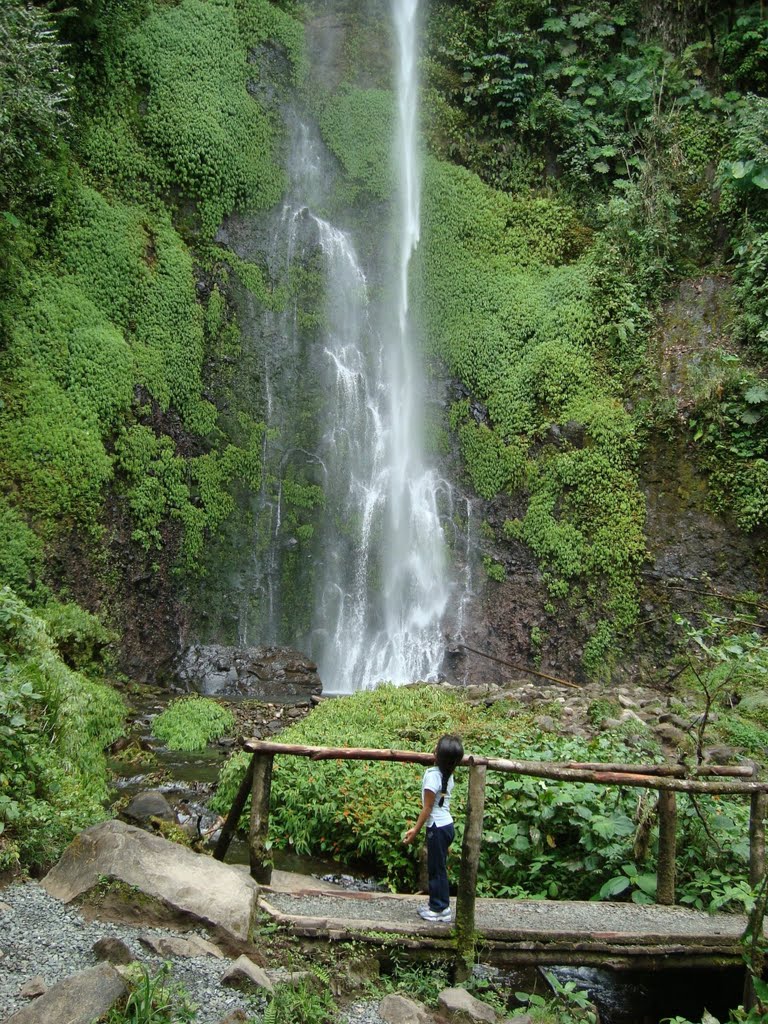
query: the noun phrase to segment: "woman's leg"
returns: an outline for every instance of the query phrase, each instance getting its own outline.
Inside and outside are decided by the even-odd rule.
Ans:
[[[449,886],[447,872],[447,857],[448,849],[454,837],[454,826],[450,824],[442,827],[433,826],[427,829],[428,874],[429,878],[429,909],[436,912],[442,911],[449,907]]]

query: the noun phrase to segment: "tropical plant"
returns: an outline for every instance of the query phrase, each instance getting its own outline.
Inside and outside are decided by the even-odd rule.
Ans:
[[[212,699],[200,696],[187,696],[174,701],[153,721],[153,732],[159,739],[164,740],[170,749],[193,751],[203,749],[212,740],[230,732],[234,728],[235,719],[231,710]]]

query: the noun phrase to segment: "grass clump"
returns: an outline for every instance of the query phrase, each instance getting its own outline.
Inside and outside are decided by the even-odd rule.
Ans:
[[[231,711],[210,698],[195,696],[188,696],[175,701],[154,720],[153,731],[158,738],[163,740],[170,749],[193,751],[204,749],[209,742],[229,732],[234,728],[235,720]]]

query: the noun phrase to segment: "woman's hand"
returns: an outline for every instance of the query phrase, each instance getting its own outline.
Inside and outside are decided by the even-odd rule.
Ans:
[[[405,832],[402,842],[406,845],[413,843],[415,840],[419,830],[415,825]]]

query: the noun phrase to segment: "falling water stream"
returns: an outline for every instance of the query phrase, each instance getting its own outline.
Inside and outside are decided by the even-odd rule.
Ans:
[[[378,330],[349,308],[333,327],[327,351],[335,371],[335,407],[327,456],[332,495],[346,493],[345,521],[358,523],[345,568],[340,557],[329,561],[316,615],[317,656],[324,684],[343,693],[388,679],[397,683],[436,678],[444,652],[440,626],[449,598],[439,504],[442,495],[449,501],[449,489],[424,462],[422,436],[423,380],[409,307],[409,264],[419,240],[420,183],[417,122],[418,87],[416,66],[418,0],[392,0],[397,42],[397,135],[393,149],[397,173],[397,191],[394,256],[390,270],[392,302],[379,318]],[[336,272],[329,276],[329,295],[339,290],[362,298],[364,279],[346,237],[327,228],[321,244]]]
[[[391,0],[396,54],[396,131],[391,148],[396,188],[388,217],[379,210],[366,224],[369,267],[360,258],[354,230],[330,222],[325,211],[332,206],[337,170],[311,117],[294,110],[286,112],[291,142],[288,163],[290,186],[285,203],[270,224],[271,251],[266,257],[272,281],[288,283],[295,272],[320,274],[324,298],[318,299],[317,322],[309,337],[295,301],[271,311],[252,311],[263,340],[260,378],[267,421],[278,433],[264,438],[264,477],[252,557],[251,582],[241,603],[239,642],[294,643],[317,661],[325,692],[348,693],[386,680],[398,683],[438,678],[443,657],[442,625],[450,595],[442,522],[453,513],[451,488],[427,465],[423,451],[423,411],[429,399],[409,295],[409,267],[419,240],[420,172],[418,129],[417,30],[418,0]],[[322,490],[324,504],[311,538],[301,549],[300,585],[313,606],[305,633],[289,632],[287,605],[281,592],[286,576],[284,487],[302,475]],[[297,426],[303,404],[317,409],[315,433],[309,442]]]

